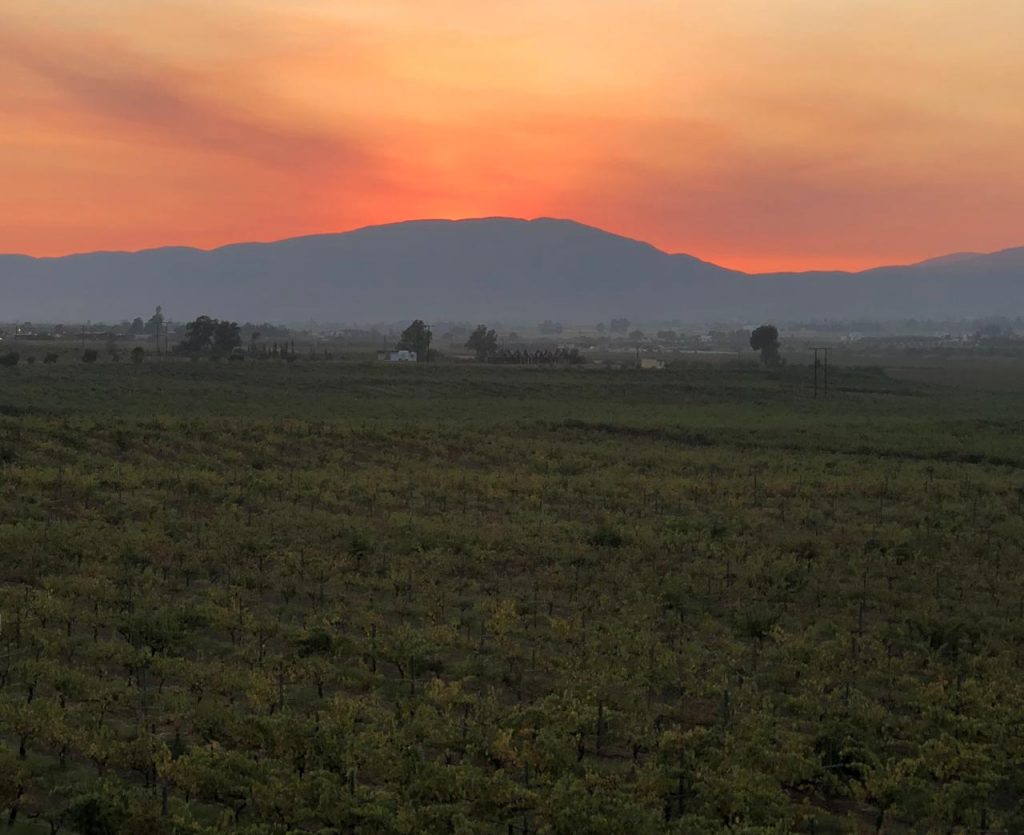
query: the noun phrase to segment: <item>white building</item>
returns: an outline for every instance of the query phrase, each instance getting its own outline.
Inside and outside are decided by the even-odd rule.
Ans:
[[[397,362],[417,362],[418,359],[417,352],[405,350],[395,350],[393,351],[378,351],[377,357],[378,361]]]

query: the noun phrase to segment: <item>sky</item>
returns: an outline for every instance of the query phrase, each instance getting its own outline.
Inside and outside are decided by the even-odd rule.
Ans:
[[[734,268],[752,271],[862,267],[914,261],[955,251],[989,251],[1024,244],[1024,3],[1011,0],[326,0],[2,0],[0,24],[0,251],[40,255],[172,245],[211,247],[235,241],[271,240],[411,219],[497,216],[570,218]]]

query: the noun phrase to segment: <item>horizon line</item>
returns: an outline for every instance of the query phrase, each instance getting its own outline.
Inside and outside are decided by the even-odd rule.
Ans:
[[[886,263],[854,270],[839,268],[819,268],[788,270],[773,270],[752,272],[727,266],[687,252],[671,252],[642,239],[633,237],[570,218],[550,216],[522,217],[506,215],[486,215],[454,218],[428,217],[362,225],[350,229],[308,233],[264,240],[242,240],[206,247],[184,244],[168,244],[130,249],[101,249],[69,252],[57,255],[37,255],[15,252],[0,252],[0,258],[24,258],[36,261],[54,261],[80,257],[104,255],[137,255],[174,250],[184,250],[207,254],[237,247],[254,246],[267,246],[316,238],[341,237],[371,230],[415,224],[442,223],[454,224],[493,221],[510,221],[530,224],[545,221],[571,224],[648,247],[668,257],[682,257],[694,259],[723,270],[754,277],[760,276],[834,274],[857,275],[877,270],[920,266],[948,259],[983,257],[1022,248],[1013,246],[991,251],[956,251],[905,263]]]

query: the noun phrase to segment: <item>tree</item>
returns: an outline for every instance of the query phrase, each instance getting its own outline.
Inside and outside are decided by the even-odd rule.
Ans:
[[[30,776],[28,768],[14,758],[13,753],[4,747],[0,747],[0,811],[7,811],[8,825],[13,825],[17,817],[20,802],[26,791]]]
[[[129,328],[130,333],[134,335],[142,334],[146,332],[146,325],[141,317],[137,317],[131,321]]]
[[[20,357],[19,353],[10,351],[0,357],[0,365],[5,366],[12,367],[18,364]]]
[[[82,356],[82,361],[86,363],[95,363],[98,358],[98,351],[90,348],[91,349],[85,349]]]
[[[752,349],[761,352],[761,361],[766,365],[777,365],[780,360],[779,350],[780,346],[778,329],[772,325],[762,325],[751,333],[749,342]]]
[[[538,326],[539,332],[544,335],[556,335],[562,333],[563,329],[563,325],[561,323],[550,320],[546,320]]]
[[[209,349],[212,343],[217,321],[206,315],[202,315],[186,324],[186,338],[177,346],[182,352],[194,354],[203,352]]]
[[[484,325],[479,325],[473,332],[464,346],[475,351],[478,361],[484,361],[497,350],[498,343],[497,334],[493,329],[489,329]]]
[[[186,337],[177,347],[182,353],[197,354],[209,352],[216,356],[229,355],[234,348],[241,346],[240,328],[237,323],[213,318],[203,315],[186,324]]]
[[[237,322],[221,321],[215,321],[212,349],[213,353],[218,355],[229,354],[236,348],[241,346],[240,328]]]
[[[137,365],[142,363],[144,361],[145,351],[141,346],[137,346],[132,350],[131,355],[131,359],[133,363]]]
[[[162,312],[162,307],[158,305],[153,315],[146,323],[144,327],[145,333],[152,335],[159,336],[165,320],[165,318]]]
[[[429,348],[433,335],[428,327],[422,320],[416,319],[402,333],[397,346],[398,350],[416,351],[418,362],[424,362],[428,360]]]

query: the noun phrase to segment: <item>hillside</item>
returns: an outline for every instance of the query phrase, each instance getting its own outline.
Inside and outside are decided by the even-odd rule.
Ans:
[[[408,318],[486,320],[529,322],[550,318],[583,323],[623,315],[635,320],[748,321],[763,319],[937,317],[1024,313],[1024,248],[988,255],[965,254],[904,267],[887,267],[859,273],[786,273],[752,276],[728,270],[687,255],[669,255],[649,245],[569,221],[490,218],[464,221],[417,221],[268,243],[237,244],[209,251],[186,248],[166,248],[133,253],[94,253],[55,258],[0,256],[3,319],[48,320],[111,319],[139,315],[162,303],[177,320],[205,312],[243,320],[372,322]]]

